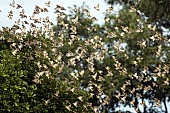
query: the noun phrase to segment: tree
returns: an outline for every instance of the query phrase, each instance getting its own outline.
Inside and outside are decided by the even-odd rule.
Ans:
[[[95,21],[95,17],[89,15],[90,13],[87,6],[84,4],[80,7],[75,6],[72,8],[70,8],[70,14],[65,16],[65,18],[59,19],[58,20],[58,25],[54,27],[54,31],[57,31],[58,34],[56,34],[57,41],[60,41],[64,44],[58,48],[63,56],[61,60],[67,65],[64,70],[67,70],[60,72],[61,76],[65,78],[66,77],[61,75],[71,76],[70,75],[74,77],[79,81],[81,86],[80,87],[88,91],[91,95],[91,97],[89,101],[91,102],[93,107],[100,106],[99,100],[100,100],[99,94],[103,93],[98,91],[99,90],[98,85],[103,84],[97,80],[99,76],[94,75],[96,74],[100,74],[97,72],[101,69],[98,69],[100,64],[94,64],[96,59],[94,55],[94,54],[98,55],[98,51],[102,53],[101,48],[102,45],[100,44],[101,40],[99,40],[99,36],[97,36],[102,34],[102,31],[99,25],[94,23]]]
[[[157,77],[154,71],[157,67],[159,65],[165,68],[167,68],[163,61],[159,62],[163,57],[164,51],[159,50],[163,48],[167,49],[167,45],[163,43],[166,41],[159,33],[155,31],[156,28],[150,24],[148,24],[144,18],[134,9],[128,9],[124,8],[119,12],[119,16],[107,13],[105,18],[106,22],[105,24],[101,26],[93,23],[91,20],[94,17],[88,16],[88,11],[84,12],[87,7],[77,8],[75,5],[75,9],[71,9],[71,15],[59,21],[58,23],[63,23],[62,26],[57,26],[53,31],[61,31],[61,37],[60,34],[57,38],[64,41],[64,45],[60,49],[62,53],[65,57],[63,57],[62,61],[69,64],[67,70],[75,71],[71,74],[80,81],[82,87],[91,91],[89,91],[93,96],[90,101],[94,107],[98,106],[100,110],[107,113],[110,109],[115,110],[116,107],[120,107],[120,103],[126,106],[132,106],[137,109],[140,103],[140,98],[143,102],[147,99],[153,106],[156,102],[154,101],[163,101],[163,100],[158,93],[162,87],[167,88],[165,92],[160,95],[169,95],[167,84],[164,84],[164,86],[158,85],[165,81],[166,77]],[[145,112],[155,111],[155,106],[148,107],[144,105]],[[101,95],[106,96],[106,100],[102,100]],[[65,74],[69,76],[70,71]],[[95,29],[95,31],[88,29],[90,28]],[[73,29],[75,25],[74,34]],[[84,26],[81,25],[86,25],[86,29]],[[88,34],[85,34],[87,30]],[[73,63],[69,63],[70,60]],[[136,98],[141,95],[138,99]],[[152,94],[154,96],[149,96]],[[67,29],[67,27],[71,29]],[[80,77],[78,73],[81,75]]]
[[[146,0],[104,0],[109,4],[124,4],[124,6],[128,7],[132,6],[136,8],[136,9],[141,11],[143,14],[143,16],[147,17],[148,20],[147,21],[153,24],[156,24],[157,25],[157,29],[161,32],[163,32],[162,28],[161,27],[161,26],[167,29],[169,29],[170,25],[170,20],[169,22],[170,16],[170,10],[169,6],[170,4],[169,0],[148,0],[150,1]]]
[[[61,62],[59,62],[59,58],[61,54],[57,53],[58,52],[54,46],[53,40],[47,36],[44,32],[40,32],[33,28],[28,31],[20,33],[17,33],[15,29],[7,27],[3,27],[3,30],[1,31],[0,50],[0,77],[1,83],[0,89],[1,93],[0,98],[0,106],[1,104],[0,111],[3,112],[91,112],[90,106],[88,104],[88,99],[91,96],[86,92],[80,89],[79,85],[77,81],[71,81],[66,76],[65,80],[60,81],[60,77],[57,77],[60,70]],[[23,23],[22,27],[25,25]]]
[[[142,3],[147,3],[142,0],[139,3],[135,1],[130,1],[125,4],[120,12],[118,17],[112,16],[113,20],[113,24],[109,23],[110,24],[105,24],[112,30],[115,26],[117,30],[118,31],[111,33],[115,35],[120,34],[124,37],[121,41],[122,42],[127,44],[125,50],[125,54],[116,56],[119,62],[120,60],[121,64],[121,65],[126,67],[127,71],[129,71],[128,75],[134,74],[135,72],[135,77],[127,77],[127,79],[126,83],[128,83],[129,84],[127,90],[124,89],[126,85],[124,85],[123,89],[125,92],[123,91],[123,94],[129,94],[126,92],[129,92],[129,87],[132,91],[133,95],[127,96],[125,99],[129,100],[129,98],[133,98],[133,96],[140,94],[142,99],[141,100],[149,99],[150,100],[152,104],[151,108],[148,108],[148,106],[144,106],[144,112],[154,112],[155,109],[153,105],[155,102],[151,100],[162,101],[165,105],[165,112],[167,112],[167,108],[165,100],[170,97],[169,96],[169,87],[167,87],[169,83],[169,75],[170,74],[166,73],[166,69],[169,67],[167,62],[169,62],[168,59],[169,53],[167,52],[169,47],[168,45],[169,43],[167,36],[160,35],[163,33],[158,30],[158,32],[154,35],[154,31],[150,30],[153,29],[157,30],[158,27],[162,26],[160,20],[164,18],[158,17],[160,18],[152,18],[153,16],[147,19],[144,17],[149,15],[147,15],[143,16],[141,12],[147,11],[152,11],[147,9],[142,6]],[[138,89],[136,86],[141,86],[138,84],[142,84],[140,91],[133,90],[133,88]],[[147,86],[151,87],[150,91],[145,91],[143,88],[147,89]],[[130,103],[134,102],[134,104],[138,104],[137,99],[136,99]],[[124,60],[126,59],[122,56],[126,54],[128,59]],[[159,25],[154,24],[158,21],[159,23],[160,21]],[[125,101],[125,105],[127,105],[127,101]],[[121,1],[117,1],[118,4]],[[139,9],[142,7],[144,9]],[[155,13],[153,9],[151,10]],[[155,75],[157,76],[155,80]],[[144,5],[148,5],[150,4],[146,4]],[[136,28],[136,32],[134,32],[135,30]],[[130,34],[127,32],[131,32]],[[112,1],[115,2],[116,4],[116,1]],[[148,14],[150,15],[151,12]],[[149,25],[147,24],[152,23]],[[111,1],[110,2],[112,5]],[[136,7],[131,7],[134,6]],[[136,13],[131,13],[134,12]],[[120,38],[119,36],[118,39]]]

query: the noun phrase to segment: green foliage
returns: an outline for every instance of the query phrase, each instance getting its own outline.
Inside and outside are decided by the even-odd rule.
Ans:
[[[157,32],[155,31],[156,27],[150,24],[147,24],[151,21],[146,20],[141,14],[139,10],[138,10],[125,7],[119,11],[119,16],[111,15],[105,15],[110,18],[110,21],[105,23],[104,27],[109,30],[105,34],[112,38],[113,41],[109,40],[109,47],[117,50],[113,52],[115,59],[119,62],[122,69],[126,69],[124,79],[121,75],[121,71],[115,72],[121,77],[115,80],[121,81],[117,84],[117,89],[113,94],[112,106],[114,110],[116,102],[121,103],[125,106],[132,106],[137,108],[140,99],[145,102],[147,99],[152,106],[148,106],[144,105],[144,112],[152,112],[156,110],[155,106],[153,106],[158,100],[164,102],[166,98],[169,98],[169,83],[165,84],[165,78],[168,82],[169,78],[169,74],[162,72],[169,68],[169,63],[168,59],[169,53],[166,52],[169,47],[169,42],[166,37],[162,36]],[[125,44],[122,51],[118,51],[120,48],[121,44]],[[117,47],[115,48],[115,43],[114,43],[116,39],[117,43]],[[112,62],[109,67],[112,67]],[[108,49],[111,51],[114,51],[112,49]],[[119,86],[123,86],[120,89]],[[119,97],[120,101],[117,100]],[[167,112],[167,108],[165,111]],[[125,100],[121,99],[124,98]],[[166,107],[166,103],[165,104]]]
[[[146,15],[147,17],[148,15],[149,19],[156,20],[169,19],[170,17],[169,12],[170,14],[170,7],[169,9],[170,2],[167,0],[152,0],[148,1],[146,0],[142,0],[139,2],[139,6],[138,6],[140,10],[144,12]],[[148,7],[149,6],[151,7]]]
[[[121,10],[120,10],[118,15],[106,13],[106,18],[110,18],[103,25],[99,25],[92,23],[85,29],[82,31],[89,31],[88,35],[84,34],[78,30],[84,27],[80,25],[91,17],[81,15],[81,10],[74,12],[76,8],[71,12],[76,15],[69,16],[64,19],[64,25],[76,26],[77,31],[73,36],[74,43],[70,44],[67,42],[73,38],[69,36],[70,32],[63,32],[67,30],[65,27],[56,26],[54,30],[57,31],[61,31],[61,34],[64,34],[63,40],[65,41],[64,45],[62,46],[60,50],[63,55],[62,61],[66,64],[68,64],[68,67],[66,67],[67,72],[62,72],[69,76],[70,70],[76,70],[77,72],[71,73],[76,75],[78,73],[84,72],[84,74],[80,76],[77,76],[83,88],[88,89],[88,91],[94,95],[90,100],[93,106],[100,108],[102,112],[108,112],[108,109],[111,109],[116,112],[116,107],[120,108],[121,105],[128,106],[134,108],[140,112],[139,105],[141,102],[148,101],[151,105],[150,107],[143,104],[145,112],[154,112],[155,110],[159,110],[159,102],[163,102],[167,98],[169,94],[169,88],[168,84],[165,84],[165,80],[169,81],[169,74],[166,72],[162,72],[168,68],[167,63],[162,59],[168,60],[168,57],[163,55],[169,55],[167,52],[169,41],[167,42],[166,38],[161,36],[156,30],[156,26],[149,23],[141,14],[138,10],[125,7]],[[164,68],[160,73],[164,73],[163,76],[154,71],[158,68]],[[75,18],[78,17],[77,23],[71,22],[72,16]],[[104,95],[107,97],[103,99],[99,96]],[[95,31],[91,30],[88,30],[88,28],[95,28]],[[57,35],[59,40],[61,35]],[[153,106],[158,104],[158,107]],[[73,64],[69,63],[71,60]],[[79,53],[77,49],[80,49]],[[62,21],[58,23],[62,23],[63,19]],[[163,54],[166,52],[168,54]],[[163,93],[158,93],[161,91]]]
[[[169,29],[170,27],[170,20],[169,22],[170,16],[170,7],[169,9],[170,4],[169,0],[104,0],[109,4],[120,4],[124,6],[125,7],[130,7],[132,6],[139,10],[143,13],[142,15],[146,17],[147,17],[147,18],[150,23],[154,23],[157,24],[157,29],[162,32],[163,32],[162,28],[160,27],[162,26],[166,28],[167,29]]]
[[[47,65],[49,67],[48,59],[40,55],[42,50],[46,50],[52,59],[54,55],[49,47],[45,46],[46,44],[50,45],[52,42],[43,35],[39,36],[36,40],[30,33],[27,33],[26,38],[22,37],[23,39],[22,41],[18,39],[11,33],[6,29],[1,37],[5,37],[1,40],[2,46],[1,44],[0,57],[0,92],[1,90],[0,99],[0,112],[58,112],[86,112],[90,111],[90,108],[85,108],[86,102],[90,96],[86,91],[80,90],[79,85],[75,82],[70,83],[69,81],[61,81],[60,79],[54,78],[56,73],[55,69],[51,67],[51,69],[45,73],[38,80],[36,74],[44,70],[44,69],[37,66],[37,61]],[[51,73],[50,78],[45,74]],[[79,96],[83,100],[78,99]],[[8,39],[10,37],[10,43]],[[75,105],[72,103],[76,103]],[[70,106],[67,108],[65,107]]]

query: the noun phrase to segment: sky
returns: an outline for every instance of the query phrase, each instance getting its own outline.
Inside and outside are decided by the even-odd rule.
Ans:
[[[50,20],[55,24],[56,24],[56,15],[52,12],[54,12],[54,7],[55,9],[56,4],[60,5],[66,8],[66,13],[68,13],[68,7],[72,7],[74,5],[81,6],[83,3],[84,2],[89,6],[91,15],[97,18],[98,19],[98,23],[103,23],[104,21],[104,16],[103,12],[105,12],[108,7],[108,5],[103,1],[105,0],[51,0],[51,7],[49,9],[49,13],[48,13],[41,15],[40,16],[40,17],[44,17],[49,16]],[[21,9],[15,9],[9,6],[12,0],[0,0],[0,10],[3,12],[0,12],[0,28],[1,30],[2,26],[6,27],[7,26],[9,27],[13,25],[15,21],[19,19],[19,11],[20,13]],[[49,1],[47,0],[15,0],[15,4],[20,4],[25,10],[25,12],[27,16],[31,16],[33,12],[35,5],[37,5],[41,7],[46,7],[45,2]],[[9,20],[7,17],[8,13],[11,10],[13,10],[14,15],[13,20]],[[94,8],[99,2],[100,11],[95,10]],[[118,7],[114,7],[114,11],[116,12],[119,8]],[[135,112],[132,108],[131,111],[135,113]],[[170,107],[168,111],[170,112]],[[129,109],[131,108],[127,108],[125,109]],[[166,103],[169,104],[170,104],[170,103]],[[125,108],[120,108],[123,109]]]
[[[68,7],[73,7],[73,5],[81,6],[83,3],[84,2],[88,5],[90,9],[91,15],[96,17],[98,18],[98,22],[100,23],[104,22],[103,16],[104,18],[103,11],[104,13],[108,6],[104,1],[105,0],[51,0],[51,7],[49,9],[49,13],[46,13],[42,15],[40,15],[41,17],[49,15],[51,21],[55,24],[56,22],[56,15],[54,15],[54,9],[56,5],[57,4],[62,6],[66,8],[66,13],[68,13],[69,12]],[[14,9],[14,8],[9,6],[9,4],[13,1],[11,0],[0,0],[0,10],[3,12],[0,12],[0,29],[3,26],[9,26],[13,25],[14,21],[15,21],[20,18],[18,16],[21,9]],[[15,0],[15,4],[19,4],[25,9],[26,15],[27,15],[31,16],[34,9],[35,5],[37,5],[41,7],[48,7],[44,4],[49,0]],[[8,13],[11,9],[12,10],[14,14],[13,20],[9,20],[7,17]],[[100,11],[96,11],[94,8],[99,2],[100,6]]]

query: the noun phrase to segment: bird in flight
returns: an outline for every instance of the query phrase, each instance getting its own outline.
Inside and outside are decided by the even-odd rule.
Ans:
[[[10,4],[10,6],[14,7],[15,9],[15,1],[13,0],[12,1]]]
[[[50,6],[51,1],[47,1],[49,2],[45,2],[45,4],[47,7],[51,7]]]
[[[101,10],[99,8],[99,4],[96,4],[98,5],[93,8],[97,10],[97,11]]]

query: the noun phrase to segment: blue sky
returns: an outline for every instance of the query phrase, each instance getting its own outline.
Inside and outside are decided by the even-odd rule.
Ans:
[[[105,0],[51,0],[51,7],[49,9],[49,13],[47,13],[39,16],[44,16],[48,15],[49,16],[51,21],[55,23],[56,21],[56,15],[54,15],[54,9],[56,5],[57,4],[62,6],[66,8],[67,9],[66,13],[67,11],[68,13],[68,7],[72,7],[74,5],[80,6],[85,2],[90,8],[91,15],[92,15],[98,18],[98,21],[99,23],[104,22],[103,17],[103,13],[101,12],[105,12],[106,8],[107,10],[107,4],[103,1]],[[9,26],[13,25],[14,21],[15,21],[18,19],[19,11],[20,13],[21,9],[15,9],[9,6],[12,0],[1,0],[0,3],[0,10],[2,10],[2,12],[0,12],[1,19],[0,20],[0,27],[5,26]],[[35,5],[37,5],[41,7],[46,7],[45,4],[48,0],[15,0],[15,4],[20,4],[24,8],[27,15],[30,16],[31,16],[34,9]],[[11,10],[13,10],[14,15],[13,20],[9,20],[7,17],[8,13]],[[100,5],[100,11],[97,11],[93,8],[99,3]]]

